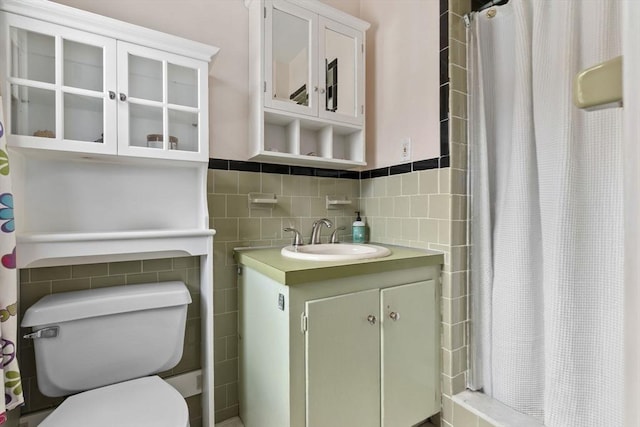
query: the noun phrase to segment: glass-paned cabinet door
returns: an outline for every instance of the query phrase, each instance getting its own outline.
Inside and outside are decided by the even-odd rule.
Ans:
[[[318,107],[317,100],[318,96],[317,75],[317,26],[318,18],[316,14],[287,2],[274,1],[266,2],[265,43],[265,62],[264,66],[265,82],[265,106],[287,111],[316,116]]]
[[[4,37],[1,57],[7,59],[3,65],[7,76],[6,101],[9,141],[12,146],[78,152],[115,154],[117,149],[116,142],[116,111],[115,40],[11,14],[4,14],[2,25]]]
[[[135,156],[208,161],[208,135],[207,106],[201,101],[206,98],[208,67],[204,62],[124,42],[118,42],[118,97],[120,105],[118,118],[119,128],[118,149],[120,154]]]
[[[320,58],[319,71],[319,85],[320,89],[319,116],[324,118],[356,124],[362,124],[364,111],[364,79],[363,42],[362,33],[355,29],[320,16],[319,53]]]

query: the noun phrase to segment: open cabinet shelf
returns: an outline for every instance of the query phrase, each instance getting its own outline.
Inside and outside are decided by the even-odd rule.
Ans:
[[[310,166],[320,166],[349,168],[366,165],[364,145],[364,131],[361,127],[347,124],[338,124],[321,120],[273,111],[264,111],[264,149],[252,157],[253,160],[290,164],[298,164]]]

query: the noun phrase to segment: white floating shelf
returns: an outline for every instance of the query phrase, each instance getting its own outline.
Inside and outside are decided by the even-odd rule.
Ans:
[[[155,230],[133,231],[77,233],[26,233],[17,236],[17,268],[47,267],[52,266],[148,259],[163,257],[173,257],[207,255],[212,238],[215,234],[215,230],[202,229],[192,229],[178,230]]]
[[[339,209],[343,207],[348,206],[352,204],[352,201],[345,196],[331,196],[327,195],[326,198],[326,209]]]

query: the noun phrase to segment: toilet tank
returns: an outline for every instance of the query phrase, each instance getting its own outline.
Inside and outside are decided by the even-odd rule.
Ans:
[[[160,283],[121,286],[52,294],[40,299],[25,312],[21,326],[33,328],[34,342],[38,387],[43,394],[54,397],[66,395],[160,372],[173,368],[182,357],[187,308],[192,298],[183,282],[164,282]]]

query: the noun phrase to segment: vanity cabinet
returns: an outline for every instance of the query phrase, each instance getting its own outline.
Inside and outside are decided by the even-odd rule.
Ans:
[[[345,425],[382,426],[410,426],[439,411],[437,388],[433,386],[439,378],[432,368],[438,364],[432,357],[434,344],[439,341],[438,326],[432,317],[437,305],[434,279],[379,290],[375,289],[305,302],[307,329],[305,335],[305,376],[307,388],[307,426]]]
[[[10,147],[82,153],[117,155],[208,162],[208,61],[125,41],[119,38],[28,17],[15,13],[2,12],[0,16],[0,26],[3,35],[0,56],[2,63],[2,74],[6,76],[3,89]]]
[[[251,267],[242,266],[239,278],[240,304],[240,414],[246,427],[265,426],[281,427],[366,426],[394,427],[415,425],[440,411],[439,382],[439,310],[438,297],[439,265],[430,265],[369,274],[365,273],[347,277],[305,282],[288,286]],[[311,270],[306,277],[313,277]]]
[[[251,102],[250,157],[257,160],[281,163],[344,168],[365,165],[364,112],[364,86],[365,82],[364,61],[365,33],[370,24],[316,1],[282,0],[253,0],[250,5],[250,80]]]

